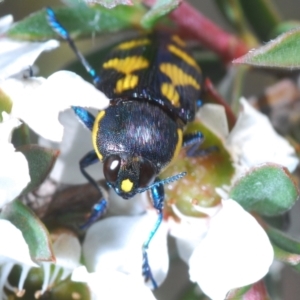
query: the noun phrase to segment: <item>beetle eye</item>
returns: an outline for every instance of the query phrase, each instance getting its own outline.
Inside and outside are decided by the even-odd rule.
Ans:
[[[151,184],[154,180],[156,176],[156,171],[154,167],[151,163],[147,161],[143,161],[140,165],[139,185],[140,188],[145,187],[146,187]]]
[[[110,155],[104,162],[103,167],[104,175],[107,181],[110,182],[114,182],[117,180],[118,176],[119,168],[120,170],[121,161],[120,157],[117,155]]]

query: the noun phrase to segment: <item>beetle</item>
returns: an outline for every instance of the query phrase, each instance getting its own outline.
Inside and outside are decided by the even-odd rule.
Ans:
[[[200,105],[202,74],[199,66],[186,49],[185,42],[176,35],[156,32],[133,39],[122,42],[114,48],[106,58],[98,75],[78,50],[66,29],[60,24],[51,8],[47,8],[47,20],[52,29],[62,38],[67,41],[85,68],[93,79],[95,86],[110,99],[110,106],[101,112],[95,117],[82,107],[72,107],[77,116],[92,133],[93,150],[86,154],[79,162],[80,170],[87,180],[97,188],[102,197],[101,191],[95,180],[86,171],[87,167],[99,161],[103,163],[104,175],[108,186],[124,199],[132,198],[135,194],[150,190],[153,204],[158,213],[158,219],[148,238],[143,245],[143,275],[146,281],[150,280],[156,289],[157,285],[148,262],[147,250],[150,242],[162,221],[164,204],[164,185],[182,177],[187,173],[183,172],[163,180],[158,177],[161,171],[165,168],[175,159],[182,147],[187,147],[187,155],[192,156],[204,154],[208,151],[199,149],[203,136],[201,131],[186,135],[182,133],[186,124],[194,120],[196,111]],[[107,206],[107,199],[103,199],[95,206],[87,225],[88,225],[104,213]]]

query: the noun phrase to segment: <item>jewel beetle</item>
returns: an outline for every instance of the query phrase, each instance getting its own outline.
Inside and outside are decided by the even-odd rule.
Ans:
[[[202,132],[197,132],[187,135],[183,134],[184,126],[189,122],[193,121],[196,111],[200,105],[202,75],[199,66],[186,49],[185,42],[176,35],[159,32],[155,32],[122,42],[113,49],[106,58],[98,75],[78,50],[66,29],[59,23],[52,8],[46,8],[47,19],[50,26],[62,39],[66,40],[92,78],[96,87],[110,99],[110,104],[108,108],[102,111],[95,117],[82,107],[72,107],[78,118],[91,130],[93,149],[82,158],[79,163],[80,170],[87,180],[97,188],[102,197],[101,191],[95,180],[86,171],[87,167],[99,161],[103,163],[104,175],[108,186],[124,199],[128,199],[139,193],[150,190],[153,204],[158,213],[158,219],[142,248],[143,254],[143,263],[142,270],[145,281],[151,281],[155,289],[157,285],[148,262],[147,250],[151,240],[162,222],[164,202],[164,185],[185,176],[184,172],[162,180],[158,177],[161,171],[168,166],[177,155],[182,147],[187,147],[187,155],[192,156],[202,155],[206,150],[199,150],[199,146],[203,140]],[[91,223],[105,212],[107,205],[107,199],[103,199],[95,206],[87,225]]]

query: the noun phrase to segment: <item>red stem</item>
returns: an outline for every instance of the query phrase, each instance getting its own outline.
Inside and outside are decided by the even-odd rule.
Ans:
[[[241,56],[248,52],[249,50],[246,44],[235,36],[225,31],[219,27],[186,2],[182,1],[178,8],[171,12],[169,16],[179,27],[179,30],[183,36],[193,38],[202,43],[202,44],[216,53],[226,62],[231,62],[232,60]],[[147,5],[152,6],[155,2],[155,0],[144,0],[143,2]]]
[[[236,117],[235,115],[228,104],[217,91],[209,78],[206,78],[204,82],[204,94],[206,98],[209,98],[204,102],[207,103],[213,103],[222,105],[224,107],[228,123],[229,129],[230,130],[233,128],[236,122]]]

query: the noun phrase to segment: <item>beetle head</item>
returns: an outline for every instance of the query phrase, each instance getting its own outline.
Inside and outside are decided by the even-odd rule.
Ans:
[[[108,185],[114,189],[116,193],[125,199],[128,199],[134,196],[135,194],[140,192],[139,190],[148,186],[152,184],[157,176],[157,172],[155,167],[150,161],[139,156],[134,156],[114,154],[109,156],[104,160],[103,167],[104,175],[106,179]]]

